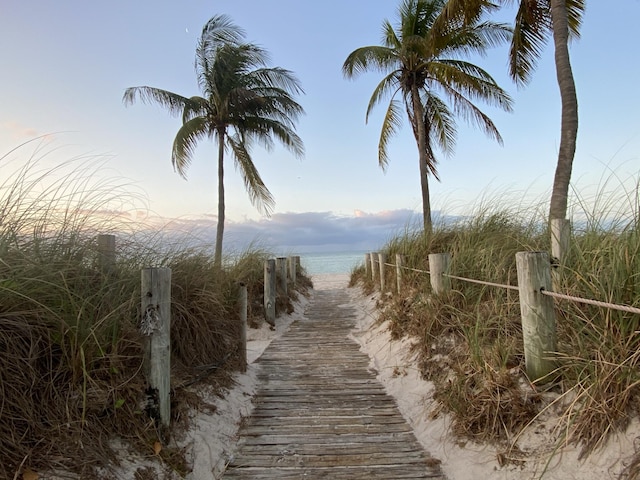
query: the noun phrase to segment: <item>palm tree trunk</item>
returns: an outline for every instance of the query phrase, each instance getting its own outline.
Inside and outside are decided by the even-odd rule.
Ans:
[[[560,91],[562,108],[561,117],[561,135],[558,159],[550,204],[549,219],[565,219],[567,211],[567,199],[572,170],[572,166],[575,153],[578,124],[578,105],[575,84],[571,67],[568,46],[568,24],[566,0],[551,0],[551,11],[555,52],[556,73]]]
[[[222,249],[224,228],[225,216],[225,203],[224,180],[224,148],[225,132],[223,129],[218,131],[218,214],[218,220],[216,234],[216,238],[214,258],[214,267],[220,269],[222,265]]]
[[[416,127],[417,135],[417,140],[419,155],[419,165],[421,185],[421,189],[423,206],[423,221],[425,233],[432,233],[432,225],[430,199],[429,191],[428,176],[427,138],[426,131],[426,127],[424,121],[424,112],[417,86],[413,84],[411,93],[412,93],[413,112],[414,118],[412,121]]]

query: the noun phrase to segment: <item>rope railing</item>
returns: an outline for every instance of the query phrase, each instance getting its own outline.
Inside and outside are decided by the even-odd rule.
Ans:
[[[394,267],[398,267],[402,269],[419,273],[423,273],[429,275],[430,275],[430,272],[426,270],[423,270],[395,264],[388,263],[384,263],[385,266]]]
[[[547,296],[564,300],[573,301],[577,303],[582,303],[615,310],[636,314],[640,314],[640,308],[632,307],[633,306],[615,304],[596,300],[588,299],[555,292],[541,288],[540,293]]]
[[[512,290],[519,290],[519,287],[517,286],[496,283],[485,281],[474,279],[446,274],[442,274],[449,278],[467,282],[472,283],[488,286],[490,286]]]
[[[396,254],[396,263],[386,263],[384,254],[373,252],[365,256],[372,280],[379,276],[381,291],[385,293],[384,266],[396,267],[397,290],[399,294],[402,289],[402,271],[412,271],[429,275],[433,294],[438,295],[451,291],[450,279],[492,287],[519,291],[526,368],[529,378],[536,380],[545,378],[557,368],[552,358],[547,353],[557,351],[555,309],[553,299],[566,300],[640,315],[640,308],[578,297],[552,291],[550,256],[544,252],[520,252],[516,254],[516,263],[518,278],[517,286],[497,283],[449,274],[451,254],[429,254],[429,271],[408,267],[401,264],[404,262],[402,254]]]

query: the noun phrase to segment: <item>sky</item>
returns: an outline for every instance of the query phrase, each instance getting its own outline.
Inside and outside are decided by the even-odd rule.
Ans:
[[[301,160],[279,146],[270,152],[255,147],[253,160],[277,203],[272,218],[263,217],[250,203],[241,180],[229,161],[226,167],[226,247],[256,239],[269,247],[305,250],[370,250],[409,226],[419,224],[422,209],[415,142],[407,124],[389,145],[390,163],[386,173],[378,167],[377,148],[384,105],[376,109],[365,124],[365,113],[370,95],[381,76],[376,72],[345,80],[340,69],[349,52],[361,46],[380,44],[383,19],[395,20],[398,0],[308,2],[297,0],[191,0],[179,1],[151,0],[96,2],[73,0],[0,0],[0,156],[36,136],[45,135],[49,153],[44,161],[55,164],[75,155],[101,156],[106,160],[93,175],[121,178],[144,195],[148,215],[168,220],[166,225],[192,226],[212,237],[217,209],[215,144],[205,141],[199,146],[185,181],[173,171],[170,159],[171,144],[181,122],[156,105],[122,105],[122,94],[127,87],[147,85],[190,96],[199,94],[194,68],[194,52],[202,27],[215,14],[225,14],[246,31],[246,40],[261,45],[270,53],[271,65],[290,69],[299,79],[305,92],[298,100],[305,110],[297,129],[307,151]],[[506,46],[489,51],[486,57],[469,59],[487,70],[514,99],[514,112],[508,113],[478,104],[495,122],[505,141],[502,147],[460,120],[455,153],[447,157],[438,151],[440,182],[430,179],[432,208],[442,215],[466,214],[479,202],[513,198],[532,205],[547,200],[552,185],[560,134],[560,100],[555,74],[552,45],[547,45],[530,85],[519,89],[508,79]],[[572,181],[581,196],[612,175],[624,179],[639,172],[640,99],[635,86],[640,70],[635,34],[640,13],[640,0],[588,1],[581,37],[569,49],[578,93],[580,124]],[[505,10],[496,20],[509,22],[513,13]],[[33,142],[19,150],[25,162]],[[0,177],[11,167],[0,163]]]

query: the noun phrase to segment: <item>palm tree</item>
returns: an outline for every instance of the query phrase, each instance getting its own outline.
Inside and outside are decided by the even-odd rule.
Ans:
[[[295,122],[304,110],[292,97],[303,92],[299,82],[289,70],[267,67],[268,56],[265,50],[251,43],[243,43],[244,32],[224,15],[218,15],[209,20],[203,29],[196,51],[196,74],[202,96],[187,97],[153,87],[144,86],[127,88],[122,99],[127,106],[138,99],[146,103],[156,103],[168,109],[170,113],[182,116],[182,125],[174,138],[171,160],[175,170],[184,177],[193,157],[197,143],[205,137],[213,138],[218,144],[218,212],[214,264],[220,268],[222,261],[222,247],[225,217],[224,168],[225,151],[230,151],[243,180],[252,204],[264,214],[269,215],[274,207],[274,199],[261,178],[251,157],[250,148],[256,142],[269,150],[274,146],[274,138],[295,154],[302,157],[304,150],[303,143],[295,131]]]
[[[523,85],[528,82],[549,36],[553,36],[555,56],[556,73],[560,91],[562,108],[561,113],[561,138],[549,210],[549,220],[565,221],[567,210],[567,201],[578,130],[578,106],[576,90],[569,56],[568,45],[570,39],[579,37],[579,31],[585,7],[585,0],[520,0],[514,23],[514,29],[509,56],[509,70],[512,77],[517,83]],[[497,6],[488,0],[449,0],[447,6],[447,18],[473,18],[483,10],[493,9]],[[511,4],[514,0],[501,0],[497,2],[504,5]],[[562,257],[563,253],[558,245],[557,256]],[[559,239],[552,237],[552,243]]]
[[[417,142],[423,206],[423,219],[425,231],[431,231],[432,225],[428,178],[429,173],[438,179],[433,147],[438,146],[444,153],[452,153],[456,138],[456,124],[454,114],[473,122],[488,135],[501,143],[502,139],[494,123],[472,102],[479,99],[508,111],[511,109],[511,99],[481,67],[455,57],[471,53],[484,54],[487,49],[508,40],[511,31],[503,25],[489,22],[440,21],[447,0],[403,0],[399,8],[397,31],[387,19],[383,24],[383,45],[358,48],[349,55],[343,65],[343,73],[349,79],[369,70],[379,71],[385,75],[372,94],[366,113],[367,122],[373,108],[386,98],[390,99],[383,121],[378,150],[379,164],[384,171],[388,163],[387,145],[390,138],[400,127],[403,104]],[[438,95],[444,95],[448,103]]]

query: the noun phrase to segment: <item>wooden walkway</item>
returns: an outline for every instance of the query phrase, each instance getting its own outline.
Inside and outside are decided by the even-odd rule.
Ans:
[[[409,426],[400,414],[393,398],[389,396],[368,367],[369,359],[348,336],[355,323],[355,310],[344,290],[321,290],[316,292],[302,320],[295,322],[283,336],[272,343],[257,361],[259,385],[254,401],[255,409],[240,430],[238,448],[222,479],[368,479],[444,479],[437,462],[422,449]]]

